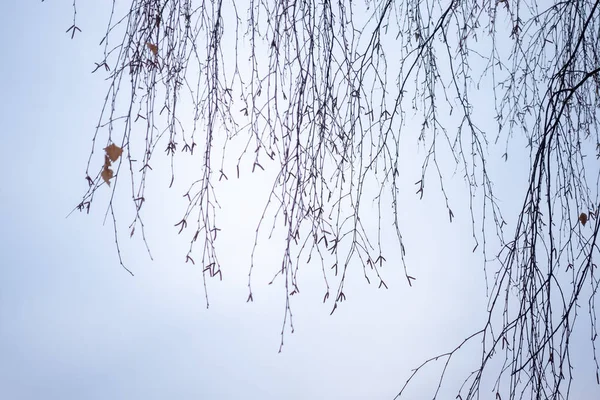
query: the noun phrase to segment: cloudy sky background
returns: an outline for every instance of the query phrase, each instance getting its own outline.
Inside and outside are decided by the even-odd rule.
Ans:
[[[72,24],[71,2],[7,1],[0,33],[5,40],[0,70],[2,143],[0,205],[0,399],[240,399],[392,399],[415,366],[427,358],[450,349],[484,324],[486,299],[480,254],[474,254],[464,185],[459,174],[449,184],[457,223],[450,224],[441,198],[432,190],[419,202],[411,185],[403,203],[409,266],[417,282],[409,289],[397,259],[390,257],[384,271],[389,291],[366,285],[359,267],[348,276],[347,301],[330,317],[331,304],[322,305],[324,286],[317,265],[300,273],[301,293],[293,302],[295,334],[286,334],[283,352],[278,354],[285,295],[280,285],[266,285],[279,262],[278,242],[264,242],[260,250],[262,263],[254,278],[254,303],[247,304],[247,271],[255,226],[262,209],[271,177],[268,172],[222,185],[220,224],[223,232],[219,245],[224,281],[209,280],[210,309],[206,309],[200,268],[183,262],[187,244],[172,225],[180,219],[182,186],[168,192],[169,175],[158,173],[152,176],[146,208],[147,235],[155,260],[150,261],[139,240],[122,239],[123,256],[134,277],[119,268],[111,224],[103,225],[104,209],[101,195],[90,215],[76,213],[65,219],[86,188],[84,173],[91,137],[106,88],[101,78],[90,73],[100,51],[98,46],[108,9],[79,6],[78,25],[84,30],[72,41],[64,31]],[[590,347],[586,328],[575,333],[574,350],[576,362],[573,399],[600,398],[589,356]],[[524,154],[513,169],[495,177],[506,215],[520,203],[525,176],[515,173],[528,166]],[[448,392],[441,398],[454,398],[463,376],[475,367],[478,345],[475,341],[455,361],[456,370],[448,375]],[[416,380],[410,399],[430,398],[440,364]],[[407,171],[407,183],[418,180],[419,168]]]

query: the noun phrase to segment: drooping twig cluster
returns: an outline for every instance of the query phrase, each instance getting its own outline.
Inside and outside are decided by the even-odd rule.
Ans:
[[[346,296],[344,288],[348,267],[362,266],[366,280],[387,288],[380,268],[386,260],[381,239],[390,225],[397,238],[400,258],[409,285],[414,281],[406,264],[403,237],[408,228],[400,225],[400,147],[408,133],[407,116],[421,123],[417,141],[426,149],[416,195],[422,196],[431,177],[437,180],[451,222],[454,216],[446,190],[447,174],[442,165],[450,161],[468,182],[473,239],[486,258],[499,247],[490,277],[489,320],[470,340],[482,339],[481,367],[465,381],[459,398],[476,399],[492,358],[505,356],[495,389],[502,398],[519,398],[527,392],[534,398],[568,398],[571,376],[569,341],[579,306],[587,303],[595,351],[597,279],[595,263],[598,228],[598,142],[600,0],[539,2],[535,0],[421,1],[367,0],[363,2],[134,0],[124,16],[112,13],[103,42],[104,53],[94,72],[108,75],[109,88],[94,137],[86,175],[89,187],[78,208],[89,210],[97,189],[103,185],[102,166],[94,164],[94,151],[114,143],[125,151],[114,173],[112,193],[128,181],[134,208],[131,235],[138,227],[144,236],[142,215],[147,177],[154,166],[154,152],[164,150],[171,160],[172,181],[176,175],[176,159],[186,154],[201,159],[196,180],[185,194],[189,204],[176,225],[181,234],[190,234],[190,248],[185,260],[203,267],[204,277],[223,277],[214,244],[219,230],[214,182],[247,172],[276,167],[278,173],[257,230],[255,248],[270,215],[285,226],[281,267],[274,278],[286,288],[284,327],[293,326],[289,297],[298,292],[297,273],[313,259],[321,265],[326,288],[324,301],[332,297],[333,311]],[[530,155],[529,184],[515,225],[507,225],[498,205],[487,157],[490,147],[505,143],[507,161],[512,137],[526,138]],[[496,124],[484,124],[475,116],[477,88],[486,81],[494,92]],[[379,215],[378,232],[369,232],[360,216],[374,197]],[[448,362],[461,346],[422,365],[444,358]],[[252,253],[248,301],[252,300],[251,273],[256,261]],[[108,207],[117,232],[112,196]],[[233,155],[230,147],[243,149]]]

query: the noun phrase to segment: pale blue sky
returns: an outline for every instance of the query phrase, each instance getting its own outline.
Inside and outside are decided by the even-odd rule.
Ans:
[[[485,296],[479,254],[471,254],[472,242],[465,205],[452,207],[463,223],[449,224],[440,199],[433,196],[405,203],[414,225],[406,237],[410,264],[418,281],[409,289],[399,267],[392,262],[385,270],[390,291],[366,285],[359,268],[349,276],[348,301],[330,317],[330,305],[322,305],[323,288],[318,268],[301,274],[302,291],[293,304],[296,332],[287,336],[283,353],[277,354],[283,311],[283,292],[277,285],[267,286],[270,271],[257,271],[254,281],[255,303],[245,304],[247,268],[252,237],[261,199],[241,198],[233,193],[268,185],[267,174],[225,188],[221,204],[229,212],[221,217],[224,235],[221,244],[224,282],[209,281],[210,309],[206,310],[200,268],[183,263],[186,245],[173,228],[179,214],[169,210],[182,199],[179,191],[165,191],[169,179],[157,174],[146,209],[149,241],[156,259],[150,262],[139,241],[123,239],[124,258],[136,277],[129,276],[118,266],[111,226],[102,224],[104,209],[100,195],[91,215],[75,214],[65,218],[86,188],[84,173],[91,138],[104,93],[104,81],[90,73],[101,49],[97,47],[104,21],[101,12],[80,6],[79,23],[83,31],[72,41],[65,32],[72,20],[70,2],[7,2],[0,31],[5,43],[0,68],[2,158],[3,182],[0,191],[0,399],[390,399],[397,393],[410,371],[424,359],[451,348],[485,321]],[[576,370],[576,388],[589,388],[581,398],[599,398],[592,370]],[[432,382],[426,373],[415,387],[414,399],[429,398]],[[276,244],[266,243],[262,251],[268,265],[270,248],[275,255]],[[467,353],[455,361],[471,369]],[[459,386],[458,374],[450,374],[451,387]],[[498,184],[507,187],[515,182],[505,176]],[[584,341],[579,353],[589,353],[589,342]],[[462,184],[458,176],[453,193],[460,193]]]

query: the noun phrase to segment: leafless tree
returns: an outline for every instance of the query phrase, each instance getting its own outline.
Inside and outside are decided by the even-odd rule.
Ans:
[[[198,157],[203,161],[196,180],[185,194],[189,203],[176,227],[191,240],[185,260],[202,266],[205,278],[223,275],[215,247],[218,228],[214,182],[269,167],[279,171],[257,231],[269,228],[271,218],[285,226],[285,248],[281,256],[281,267],[274,279],[287,289],[284,329],[293,328],[289,297],[299,291],[296,277],[307,261],[320,263],[333,311],[345,298],[344,284],[348,268],[362,267],[366,280],[387,288],[381,268],[385,261],[380,237],[392,230],[397,237],[401,261],[408,284],[413,284],[402,236],[406,229],[400,225],[400,138],[416,136],[426,150],[415,192],[421,197],[432,179],[452,222],[454,216],[446,189],[447,176],[442,164],[450,162],[467,183],[475,250],[485,254],[489,291],[488,322],[464,342],[481,342],[481,366],[465,380],[457,398],[478,399],[484,375],[496,374],[496,398],[569,398],[572,377],[569,340],[581,306],[587,311],[598,377],[596,304],[598,287],[597,269],[599,149],[598,120],[600,81],[600,0],[473,0],[255,1],[131,0],[131,7],[121,16],[115,2],[102,44],[103,52],[93,72],[108,78],[108,91],[93,139],[86,175],[89,186],[78,208],[89,211],[96,192],[107,183],[113,193],[126,183],[135,207],[130,228],[144,233],[143,212],[147,175],[155,168],[166,168],[152,162],[156,150],[168,153],[173,181],[179,157]],[[515,138],[526,140],[530,161],[522,207],[514,223],[506,223],[496,199],[489,160],[490,148],[505,148],[504,159],[510,165],[509,148]],[[482,123],[474,113],[481,111],[474,100],[484,86],[493,93],[495,122]],[[361,219],[365,204],[374,199],[379,213],[379,229],[370,233]],[[438,389],[442,386],[445,371],[463,345],[427,361],[412,376],[434,361],[445,362]],[[112,196],[108,205],[120,258],[117,224]],[[74,1],[73,24],[67,32],[76,39],[79,29]],[[405,127],[408,118],[422,126],[417,135]],[[251,275],[255,260],[251,255],[248,300],[252,301]],[[500,359],[500,370],[491,364]]]

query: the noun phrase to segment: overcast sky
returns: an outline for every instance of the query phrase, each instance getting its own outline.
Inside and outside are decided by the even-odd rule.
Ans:
[[[307,269],[300,276],[302,291],[292,303],[296,332],[286,334],[283,352],[278,354],[285,295],[280,285],[267,286],[271,272],[267,265],[278,262],[277,243],[266,242],[261,250],[266,268],[257,270],[254,281],[254,303],[247,304],[247,271],[254,230],[264,200],[259,189],[271,185],[268,172],[223,186],[220,247],[224,281],[209,280],[210,309],[206,309],[200,268],[183,262],[187,244],[172,225],[178,220],[181,192],[167,190],[168,176],[155,174],[146,207],[148,238],[155,259],[151,262],[138,240],[122,239],[124,259],[136,277],[132,277],[119,267],[111,224],[103,225],[104,208],[101,195],[90,216],[76,213],[65,219],[86,188],[84,174],[91,138],[105,90],[103,79],[90,73],[98,58],[103,14],[82,6],[78,16],[82,32],[72,41],[64,31],[71,25],[71,1],[50,2],[6,1],[0,35],[5,41],[0,69],[0,133],[2,140],[0,208],[0,399],[393,399],[413,368],[427,358],[450,349],[484,324],[486,299],[480,254],[470,253],[473,246],[466,205],[452,207],[459,223],[449,224],[442,200],[433,194],[420,201],[407,199],[404,206],[412,225],[406,237],[411,271],[418,281],[409,289],[397,259],[384,268],[390,290],[380,290],[365,282],[358,267],[348,277],[347,301],[330,317],[331,304],[322,305],[324,289],[319,268]],[[589,359],[579,357],[582,366],[575,370],[575,399],[600,398]],[[456,360],[457,372],[449,374],[449,390],[443,398],[454,398],[462,377],[476,366],[478,345],[474,343]],[[520,200],[519,183],[508,173],[498,177],[498,192],[505,194],[504,205],[509,208]],[[417,381],[410,399],[431,398],[437,367]],[[575,336],[575,355],[590,353],[587,331]],[[459,176],[454,179],[452,193],[459,195],[464,186]]]

